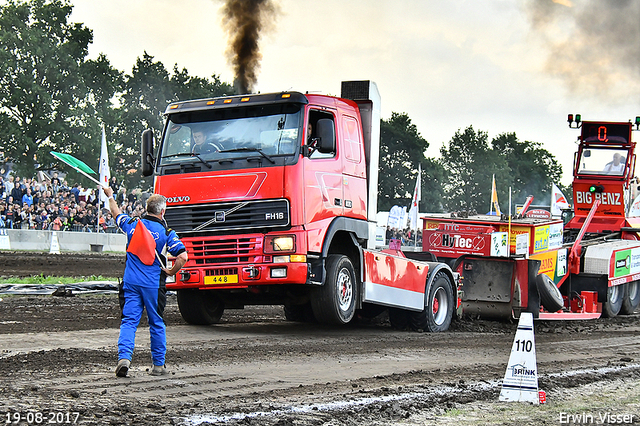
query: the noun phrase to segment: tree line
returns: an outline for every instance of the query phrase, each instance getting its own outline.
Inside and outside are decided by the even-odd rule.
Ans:
[[[73,6],[68,0],[8,0],[0,9],[0,162],[11,162],[16,175],[34,175],[34,170],[66,169],[48,153],[53,150],[68,153],[86,161],[91,166],[97,165],[101,147],[101,127],[105,126],[112,174],[127,187],[151,188],[152,180],[143,178],[140,172],[139,138],[144,129],[150,128],[158,133],[162,127],[162,114],[168,104],[174,101],[236,94],[233,85],[222,81],[215,73],[209,78],[193,76],[176,64],[169,70],[145,50],[128,73],[114,68],[105,54],[100,54],[97,59],[88,59],[88,47],[93,41],[93,32],[83,24],[69,21]],[[410,205],[419,163],[423,169],[420,212],[433,211],[488,210],[491,191],[491,176],[495,174],[500,202],[505,206],[508,188],[512,187],[514,200],[521,203],[530,193],[539,201],[549,200],[551,182],[559,182],[561,169],[554,157],[537,142],[519,141],[514,133],[502,134],[489,143],[487,133],[470,127],[459,131],[440,149],[442,159],[427,158],[425,154],[428,144],[406,113],[395,113],[381,124],[381,141],[379,195],[379,210],[387,210],[395,204]],[[88,180],[76,174],[78,180],[91,187]]]
[[[379,192],[378,210],[389,210],[393,205],[410,206],[418,174],[418,164],[422,167],[420,212],[453,212],[462,211],[482,213],[489,212],[492,186],[492,179],[494,175],[501,209],[506,212],[508,208],[509,187],[513,204],[522,204],[530,194],[534,196],[534,204],[549,205],[551,200],[551,184],[556,183],[569,198],[572,192],[559,183],[563,170],[553,155],[542,147],[541,143],[519,140],[515,133],[504,133],[489,141],[487,132],[474,129],[471,125],[464,129],[459,129],[450,140],[440,148],[440,158],[427,158],[424,153],[430,145],[420,134],[407,114],[394,112],[389,120],[383,120],[381,124],[381,134]]]
[[[186,69],[174,65],[172,72],[146,52],[134,64],[130,73],[125,73],[113,67],[104,53],[96,59],[88,59],[88,47],[93,41],[92,30],[81,24],[68,21],[73,7],[67,0],[9,0],[0,10],[0,138],[4,160],[13,162],[16,175],[33,175],[36,167],[46,170],[60,166],[48,152],[52,150],[68,153],[80,159],[95,159],[95,163],[87,161],[91,167],[98,162],[101,144],[101,127],[104,123],[108,142],[111,170],[127,187],[148,186],[152,183],[144,181],[140,173],[139,139],[142,131],[148,127],[158,132],[162,127],[162,113],[169,103],[177,100],[234,94],[234,86],[222,82],[217,75],[207,78],[191,76]],[[78,180],[90,185],[88,181],[78,175]]]

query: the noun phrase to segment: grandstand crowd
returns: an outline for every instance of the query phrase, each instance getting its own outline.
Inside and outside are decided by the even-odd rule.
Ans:
[[[107,207],[100,202],[97,188],[83,188],[77,183],[70,185],[55,172],[50,179],[23,178],[16,176],[0,177],[0,228],[9,229],[25,229],[114,233],[118,231],[115,221]],[[142,216],[145,212],[146,199],[151,195],[138,189],[128,191],[113,178],[109,181],[117,202],[121,210],[131,216]],[[385,238],[386,245],[393,239],[398,241],[404,246],[422,246],[422,233],[418,229],[417,234],[409,229],[393,229],[387,226]]]
[[[97,188],[84,188],[76,183],[69,185],[67,181],[58,177],[58,172],[48,179],[23,178],[16,176],[0,177],[0,228],[95,232],[117,232],[116,220],[100,200]],[[110,180],[110,185],[114,192],[116,200],[122,211],[132,216],[142,216],[149,194],[137,189],[128,192],[114,177]]]

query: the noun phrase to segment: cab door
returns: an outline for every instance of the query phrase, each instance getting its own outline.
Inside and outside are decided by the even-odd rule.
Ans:
[[[315,108],[311,107],[308,113],[304,148],[305,152],[302,158],[303,165],[304,217],[305,226],[308,232],[309,251],[321,252],[324,232],[334,218],[343,215],[344,209],[343,170],[340,152],[339,135],[337,134],[336,117],[335,111],[325,108]],[[330,120],[336,137],[335,149],[331,152],[322,152],[317,148],[318,140],[318,120]]]

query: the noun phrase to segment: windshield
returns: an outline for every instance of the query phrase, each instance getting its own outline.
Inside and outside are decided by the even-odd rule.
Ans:
[[[624,174],[628,153],[628,149],[616,149],[594,148],[584,149],[579,159],[578,174],[601,175],[606,175],[621,176]]]
[[[278,104],[276,105],[207,110],[173,114],[169,116],[163,140],[160,165],[168,165],[189,162],[212,162],[233,161],[258,157],[274,164],[274,158],[294,155],[299,145],[301,119],[300,104]]]

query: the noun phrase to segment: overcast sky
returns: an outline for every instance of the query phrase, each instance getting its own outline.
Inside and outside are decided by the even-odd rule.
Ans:
[[[430,145],[427,156],[437,157],[442,144],[449,141],[456,131],[470,126],[488,133],[489,139],[505,132],[515,132],[518,139],[540,142],[563,164],[563,184],[571,183],[571,169],[578,131],[569,129],[566,120],[567,113],[581,113],[585,120],[627,121],[640,114],[640,1],[628,0],[531,0],[274,0],[279,9],[269,31],[263,32],[260,43],[262,58],[255,89],[261,92],[293,90],[339,95],[341,80],[364,79],[376,81],[382,97],[383,118],[388,119],[392,112],[406,112]],[[193,75],[208,77],[216,73],[224,82],[233,82],[233,71],[225,55],[228,40],[222,26],[221,0],[70,0],[75,5],[71,20],[83,23],[94,31],[94,41],[89,51],[92,58],[103,52],[117,69],[130,73],[135,61],[145,50],[171,70],[176,63]]]

